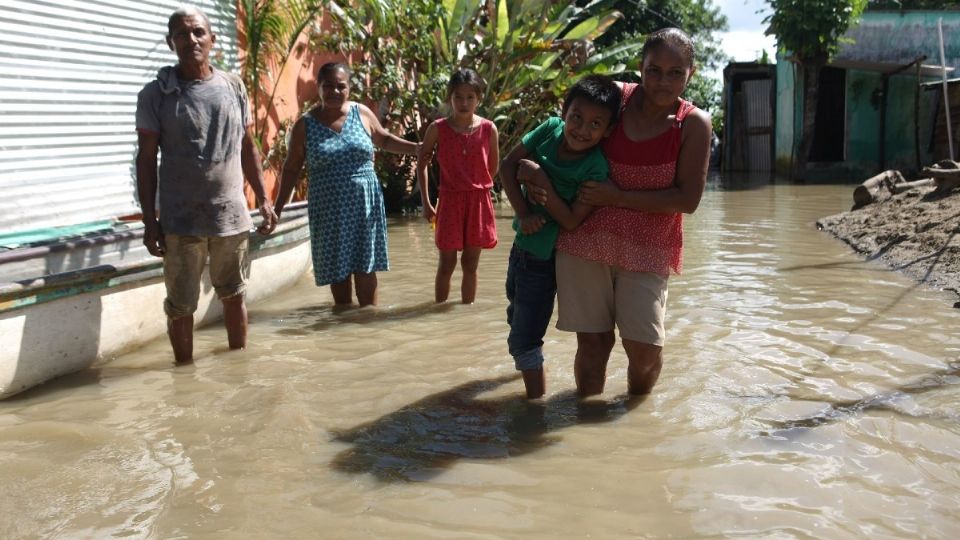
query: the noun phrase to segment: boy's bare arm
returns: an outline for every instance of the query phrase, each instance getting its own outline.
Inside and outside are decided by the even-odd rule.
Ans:
[[[503,191],[506,193],[508,200],[518,218],[522,219],[530,213],[529,207],[525,198],[520,188],[520,184],[517,176],[519,163],[530,154],[522,144],[518,144],[511,151],[502,162],[500,166],[500,174]]]
[[[568,209],[569,213],[561,218],[559,218],[551,212],[551,216],[559,223],[564,230],[571,231],[577,228],[593,211],[596,207],[576,200]],[[563,212],[562,208],[559,213]],[[548,212],[550,211],[548,206]]]
[[[501,182],[504,191],[507,195],[508,199],[516,214],[521,233],[527,235],[535,234],[543,227],[546,221],[542,215],[531,212],[520,186],[518,175],[519,163],[527,161],[526,157],[530,154],[522,144],[518,144],[504,160],[501,166]]]
[[[575,229],[588,217],[595,207],[578,200],[569,205],[553,191],[552,196],[548,194],[544,206],[553,219],[565,230],[570,231]]]
[[[520,166],[522,172],[520,173],[537,203],[542,204],[553,219],[565,230],[573,230],[593,211],[593,206],[576,200],[571,206],[556,193],[549,178],[540,166],[531,160],[523,160]]]

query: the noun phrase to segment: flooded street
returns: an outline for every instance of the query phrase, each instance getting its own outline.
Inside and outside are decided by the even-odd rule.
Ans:
[[[950,294],[930,291],[874,263],[862,261],[840,242],[816,230],[815,219],[849,209],[851,186],[764,185],[747,189],[711,189],[686,223],[684,274],[671,279],[663,373],[653,394],[644,400],[626,399],[626,356],[615,348],[603,398],[580,403],[572,394],[575,336],[551,329],[547,337],[547,397],[528,403],[507,351],[503,282],[512,234],[506,202],[499,210],[500,246],[481,255],[479,300],[472,306],[432,304],[436,255],[429,226],[419,217],[390,220],[391,271],[380,275],[380,307],[333,312],[329,288],[317,289],[307,275],[298,287],[250,308],[249,350],[231,353],[219,324],[196,333],[196,365],[174,368],[168,342],[159,340],[95,369],[68,376],[0,403],[0,538],[449,538],[468,539],[645,538],[960,538],[960,315]]]

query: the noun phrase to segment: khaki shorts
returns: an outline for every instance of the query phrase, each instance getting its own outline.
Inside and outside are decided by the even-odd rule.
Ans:
[[[608,332],[618,328],[621,338],[641,343],[662,346],[665,338],[664,323],[666,309],[668,278],[657,274],[645,272],[633,272],[559,252],[556,259],[558,310],[557,328],[566,331],[594,333]]]
[[[225,237],[203,237],[169,234],[165,234],[166,251],[164,257],[164,277],[167,293],[167,297],[164,303],[164,311],[169,318],[173,319],[191,315],[197,310],[201,285],[201,278],[209,254],[210,264],[210,280],[219,299],[224,299],[244,294],[247,280],[249,276],[248,239],[249,233],[245,232],[236,235]]]

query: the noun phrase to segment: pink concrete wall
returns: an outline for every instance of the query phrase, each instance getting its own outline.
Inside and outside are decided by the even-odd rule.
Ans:
[[[310,50],[306,35],[301,35],[300,40],[279,75],[274,89],[269,83],[265,84],[267,95],[263,97],[256,113],[257,126],[266,121],[263,133],[264,155],[269,150],[283,122],[295,120],[302,112],[304,104],[308,102],[315,103],[318,97],[318,90],[316,84],[316,73],[320,66],[329,61],[350,61],[337,53]],[[272,163],[264,171],[266,192],[271,198],[275,197],[279,188],[279,173],[282,163]],[[241,11],[242,7],[238,5],[238,43],[242,56],[246,47],[246,34],[242,25],[243,17]],[[269,69],[276,75],[280,67],[279,59],[273,59]],[[324,31],[331,29],[330,20],[324,15],[321,20],[321,26]],[[254,208],[254,199],[252,191],[247,186],[246,191],[249,205]],[[268,102],[270,92],[273,92],[273,100]]]

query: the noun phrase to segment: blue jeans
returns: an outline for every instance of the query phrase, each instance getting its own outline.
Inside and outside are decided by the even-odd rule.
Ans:
[[[513,356],[517,370],[536,369],[542,368],[544,359],[542,351],[543,339],[553,313],[556,290],[555,260],[554,256],[547,260],[541,259],[514,245],[511,250],[506,281],[506,293],[509,303],[507,309],[507,321],[510,326],[510,331],[507,339],[509,352]]]

